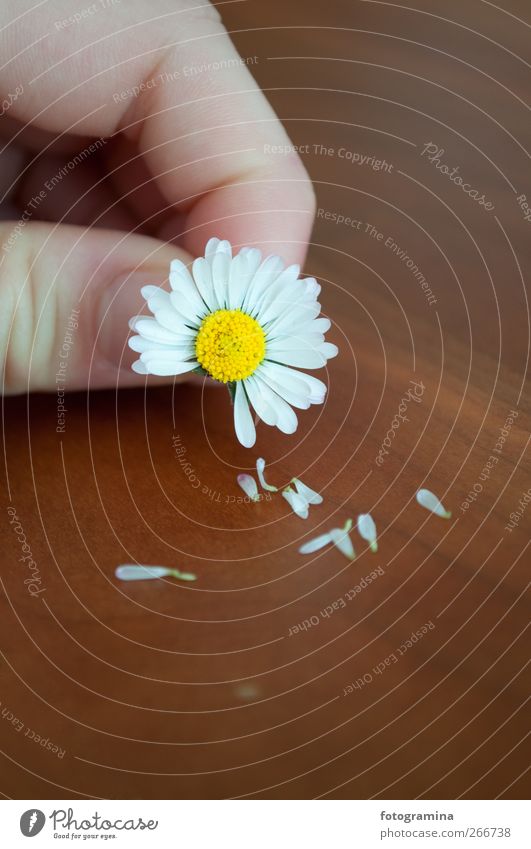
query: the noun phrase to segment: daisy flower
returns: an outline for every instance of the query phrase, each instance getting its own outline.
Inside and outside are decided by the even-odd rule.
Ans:
[[[155,286],[144,286],[141,291],[154,317],[138,316],[131,319],[130,327],[136,335],[129,339],[129,346],[141,356],[132,366],[136,373],[169,376],[195,371],[228,385],[233,399],[236,435],[243,446],[252,447],[257,440],[251,407],[261,420],[287,434],[295,433],[298,423],[294,408],[307,409],[313,404],[323,404],[326,392],[326,384],[298,369],[321,369],[338,351],[337,346],[325,341],[325,333],[330,327],[330,320],[320,316],[320,305],[317,300],[321,288],[314,278],[300,279],[298,265],[286,266],[279,256],[263,256],[257,248],[245,247],[233,258],[230,242],[212,238],[206,245],[205,256],[193,261],[191,273],[179,259],[171,262],[169,280],[172,291],[166,292]]]

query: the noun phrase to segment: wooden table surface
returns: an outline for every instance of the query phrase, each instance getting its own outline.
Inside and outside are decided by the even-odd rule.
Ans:
[[[390,2],[250,2],[226,5],[223,16],[242,55],[259,57],[252,69],[297,145],[315,184],[319,209],[305,272],[319,278],[340,356],[328,363],[328,402],[301,414],[299,431],[290,438],[261,425],[255,449],[245,450],[235,441],[227,393],[195,384],[69,395],[65,434],[56,433],[56,396],[11,397],[4,405],[4,495],[0,613],[1,793],[14,798],[521,798],[527,795],[528,608],[526,604],[530,523],[528,356],[529,319],[526,283],[531,268],[531,228],[516,198],[530,194],[531,15],[525,0]],[[305,523],[292,514],[281,497],[255,505],[240,502],[235,474],[252,467],[259,455],[268,459],[270,479],[282,483],[296,475],[325,495]],[[374,555],[354,536],[359,557],[349,564],[335,548],[306,558],[296,552],[303,539],[369,510],[378,524],[380,549]],[[114,567],[128,561],[181,567],[198,575],[193,585],[168,581],[119,584]],[[8,508],[15,510],[41,577],[38,596],[28,594],[27,571]],[[419,487],[429,487],[454,514],[449,522],[433,516],[414,503]],[[478,192],[470,195],[422,151],[429,142],[445,152],[438,159]]]

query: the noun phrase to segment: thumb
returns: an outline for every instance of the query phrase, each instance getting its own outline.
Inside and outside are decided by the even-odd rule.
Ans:
[[[139,289],[146,284],[162,285],[167,277],[170,260],[177,257],[188,263],[191,258],[182,250],[148,237],[94,229],[20,222],[15,226],[11,223],[2,223],[0,230],[0,360],[3,364],[2,392],[7,393],[60,389],[64,391],[144,384],[145,378],[130,371],[130,364],[135,355],[127,348],[128,319],[139,311],[143,302]]]

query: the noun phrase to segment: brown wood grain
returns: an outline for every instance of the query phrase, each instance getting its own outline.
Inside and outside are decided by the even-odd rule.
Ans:
[[[223,16],[242,55],[260,58],[252,68],[296,145],[310,146],[302,156],[313,180],[320,206],[305,272],[319,278],[340,356],[328,364],[329,395],[325,406],[301,413],[297,436],[288,437],[261,425],[255,450],[244,450],[234,438],[229,399],[224,391],[196,385],[74,394],[67,398],[66,433],[57,435],[54,395],[11,398],[4,403],[4,484],[0,686],[1,792],[11,798],[209,798],[230,797],[283,798],[519,798],[527,796],[528,585],[530,507],[511,531],[506,526],[529,485],[528,285],[531,230],[515,200],[521,192],[531,198],[529,117],[531,20],[526,2],[428,2],[411,4],[348,2],[251,2],[225,6]],[[251,468],[258,456],[267,457],[271,481],[287,481],[295,474],[325,495],[306,523],[295,517],[281,497],[255,505],[237,503],[236,473]],[[379,526],[379,552],[371,555],[354,535],[359,556],[351,565],[334,549],[306,558],[296,552],[305,537],[369,510]],[[198,574],[194,585],[165,581],[120,585],[112,575],[117,564],[130,561],[176,566]],[[431,141],[445,150],[443,159],[495,204],[489,213],[421,156],[422,147]],[[33,599],[24,584],[26,571],[7,508],[16,509],[45,590]],[[419,403],[411,402],[381,467],[374,461],[412,379],[424,386]],[[449,523],[432,516],[413,502],[421,485],[431,488],[454,513]],[[429,280],[437,302],[431,306],[411,270],[384,242],[390,236]],[[377,568],[383,573],[329,617],[319,614]],[[341,148],[388,162],[392,169],[376,171],[338,155]],[[511,411],[517,411],[493,469],[480,480]],[[409,636],[428,622],[434,626],[396,662],[389,660]],[[34,742],[31,731],[61,747],[63,758]],[[320,623],[291,637],[289,628],[317,615]],[[188,476],[174,449],[177,435],[193,471]],[[357,218],[361,229],[333,222],[327,213]],[[480,481],[483,489],[464,513],[459,507]],[[343,689],[366,675],[367,682],[346,696]],[[383,237],[379,242],[366,231],[370,222]],[[19,732],[10,714],[25,724]]]

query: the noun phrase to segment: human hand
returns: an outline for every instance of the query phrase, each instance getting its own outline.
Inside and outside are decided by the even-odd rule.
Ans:
[[[67,389],[133,385],[146,379],[128,370],[127,319],[141,307],[140,285],[165,281],[170,260],[176,256],[186,262],[203,253],[205,242],[214,234],[236,245],[256,245],[268,253],[278,253],[288,262],[303,262],[313,219],[315,198],[305,170],[296,153],[270,154],[271,147],[289,151],[290,143],[284,129],[233,46],[215,8],[201,0],[99,0],[73,13],[68,0],[34,3],[27,0],[4,0],[0,13],[0,197],[2,201],[0,229],[0,351],[4,364],[2,391],[7,393],[54,389],[63,352]]]

